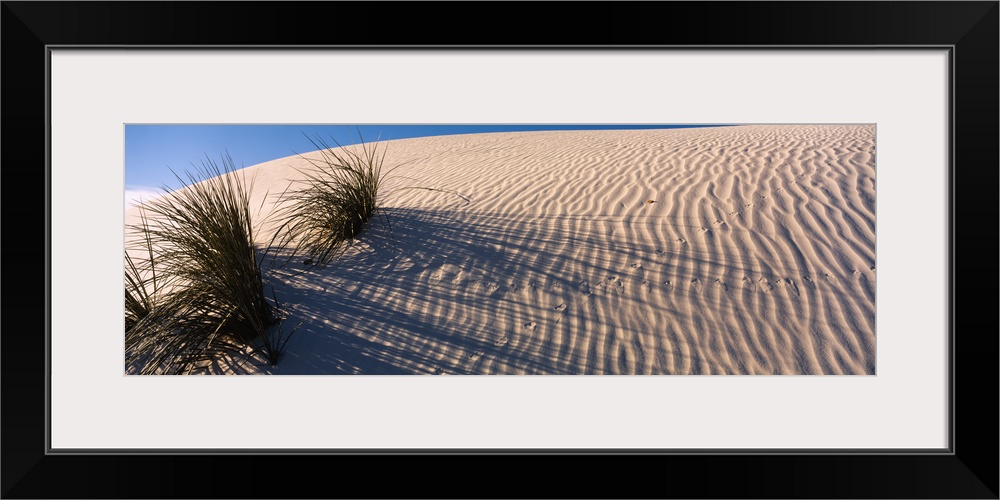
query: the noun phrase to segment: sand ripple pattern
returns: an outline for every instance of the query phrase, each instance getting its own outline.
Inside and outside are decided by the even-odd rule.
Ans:
[[[281,365],[260,369],[277,373],[428,374],[875,374],[875,128],[863,125],[747,126],[673,130],[541,132],[464,135],[390,141],[387,159],[400,165],[386,201],[389,224],[377,222],[359,239],[351,253],[326,268],[284,277],[279,286],[282,300],[296,304],[295,314],[305,320]],[[277,193],[290,173],[289,159],[256,166]],[[408,189],[416,185],[461,193]]]

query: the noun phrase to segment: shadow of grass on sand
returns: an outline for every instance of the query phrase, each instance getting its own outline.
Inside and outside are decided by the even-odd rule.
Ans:
[[[631,223],[648,225],[618,240],[608,237],[605,219],[559,216],[527,219],[497,214],[386,208],[391,233],[384,219],[374,218],[349,252],[324,267],[308,267],[298,258],[276,272],[275,287],[280,302],[293,305],[290,320],[303,323],[277,367],[261,367],[263,372],[279,374],[558,374],[777,373],[802,372],[804,361],[779,361],[780,349],[802,351],[803,345],[780,346],[764,343],[748,332],[778,328],[752,310],[739,312],[747,331],[728,331],[708,344],[696,332],[732,329],[719,314],[682,311],[679,302],[697,291],[699,302],[718,308],[745,308],[753,302],[733,299],[741,290],[710,287],[709,271],[733,276],[793,273],[797,271],[740,261],[738,252],[722,263],[703,253],[667,249],[670,221],[655,217]],[[706,287],[681,294],[663,283],[686,284],[698,281]],[[847,352],[845,362],[853,362],[865,352]],[[837,366],[824,366],[822,372],[837,373]]]

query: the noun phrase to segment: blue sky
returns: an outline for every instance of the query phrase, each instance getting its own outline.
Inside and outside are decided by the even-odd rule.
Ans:
[[[331,137],[344,146],[357,142],[357,131],[354,126],[340,125],[125,125],[125,180],[126,202],[138,195],[146,196],[161,192],[163,184],[172,189],[180,187],[170,168],[185,178],[184,171],[192,169],[191,164],[200,165],[207,156],[221,166],[221,157],[228,151],[237,167],[244,167],[317,149],[307,137],[320,137],[332,146]],[[575,125],[363,125],[359,127],[361,135],[367,140],[389,140],[439,135],[516,131],[614,129],[657,129],[690,127],[690,125]]]

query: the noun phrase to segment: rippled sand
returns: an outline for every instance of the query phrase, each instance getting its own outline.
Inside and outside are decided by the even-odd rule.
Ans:
[[[875,126],[832,126],[748,126],[690,129],[500,133],[434,137],[387,141],[386,167],[394,167],[386,187],[385,219],[376,219],[347,254],[324,268],[306,270],[299,260],[273,274],[277,297],[292,308],[287,327],[302,322],[276,368],[246,364],[237,373],[314,374],[875,374]],[[272,211],[272,201],[309,163],[295,156],[250,167],[257,203],[263,201],[262,220]],[[263,245],[270,236],[265,229],[258,238]]]

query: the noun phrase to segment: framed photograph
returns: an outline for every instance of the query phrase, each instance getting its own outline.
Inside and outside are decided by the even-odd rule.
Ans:
[[[579,15],[608,25],[610,40],[569,31],[560,45],[515,43],[489,28],[466,33],[425,25],[374,35],[366,25],[445,15],[445,5],[3,2],[4,118],[8,279],[16,293],[5,297],[3,487],[4,497],[299,497],[330,488],[326,478],[289,480],[288,471],[326,466],[352,478],[377,466],[394,481],[349,484],[325,496],[471,496],[485,470],[534,476],[543,459],[563,461],[588,477],[527,490],[522,480],[487,480],[488,496],[817,497],[997,498],[996,314],[955,300],[984,294],[972,277],[956,281],[956,269],[992,277],[997,180],[998,2],[578,4]],[[492,19],[527,33],[563,24],[510,4]],[[336,32],[302,28],[329,9]],[[279,223],[257,227],[240,217],[252,207]],[[229,181],[251,171],[255,190]],[[455,480],[426,481],[442,468]],[[973,262],[971,249],[991,250]]]

